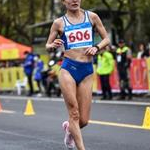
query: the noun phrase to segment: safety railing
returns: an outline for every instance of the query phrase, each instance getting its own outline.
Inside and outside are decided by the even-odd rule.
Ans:
[[[150,58],[146,59],[133,59],[132,62],[130,70],[130,82],[134,93],[145,93],[150,92]],[[8,68],[0,68],[0,91],[10,90],[14,90],[15,88],[16,83],[18,80],[23,81],[25,77],[24,72],[22,67],[12,67]],[[110,81],[113,92],[118,92],[119,90],[119,82],[116,66],[110,78]],[[97,92],[97,93],[101,92],[101,87],[100,82],[98,76],[95,70],[94,76],[93,92]],[[34,82],[34,88],[36,89],[37,87]],[[95,69],[96,71],[96,66],[94,66],[94,71]]]

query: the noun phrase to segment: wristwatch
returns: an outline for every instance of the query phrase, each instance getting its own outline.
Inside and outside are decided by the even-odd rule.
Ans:
[[[93,46],[96,47],[99,52],[101,50],[99,46],[97,45]]]

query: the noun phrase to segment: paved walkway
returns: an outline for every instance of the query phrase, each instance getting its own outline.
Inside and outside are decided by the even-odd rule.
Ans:
[[[150,98],[147,96],[134,96],[132,100],[118,100],[114,99],[118,97],[116,97],[112,100],[100,100],[100,96],[93,96],[93,101],[91,102],[96,103],[111,104],[119,104],[134,105],[150,105]],[[32,96],[28,97],[30,96],[20,96],[9,94],[11,95],[3,95],[5,94],[1,95],[0,93],[0,100],[2,99],[17,100],[25,100],[30,99],[38,101],[63,101],[62,97],[47,97],[41,96],[43,97]]]

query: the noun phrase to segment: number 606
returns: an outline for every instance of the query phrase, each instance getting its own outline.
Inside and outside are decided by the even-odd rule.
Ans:
[[[70,42],[75,42],[75,40],[81,41],[85,39],[85,40],[89,40],[90,38],[90,33],[89,35],[88,31],[87,29],[84,33],[80,31],[78,31],[75,33],[72,32],[71,34],[70,32],[69,39]]]

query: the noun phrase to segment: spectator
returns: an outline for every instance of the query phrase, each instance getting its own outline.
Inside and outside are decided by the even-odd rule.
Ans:
[[[114,62],[113,55],[109,52],[110,48],[111,47],[107,46],[105,51],[104,51],[100,54],[98,56],[97,61],[98,65],[97,69],[97,73],[99,76],[101,82],[102,94],[102,99],[112,99],[112,94],[110,82],[110,78],[109,80],[111,74],[114,69]]]
[[[31,53],[27,51],[24,52],[25,58],[25,60],[23,65],[25,74],[27,76],[29,87],[29,91],[28,96],[29,96],[33,95],[34,91],[33,89],[32,76],[34,68],[34,55]]]
[[[139,49],[137,56],[138,59],[144,58],[149,56],[149,54],[148,50],[147,50],[145,45],[143,44],[145,43],[140,43],[138,46],[138,51]]]
[[[34,80],[36,81],[38,88],[38,96],[41,96],[42,90],[41,86],[42,78],[42,73],[44,65],[43,61],[40,59],[40,55],[37,54],[34,58],[35,65],[34,72]]]
[[[109,52],[113,55],[114,61],[116,58],[116,51],[117,47],[114,45],[110,45],[109,49],[110,47],[110,51]]]
[[[150,41],[147,45],[148,56],[149,55],[150,57]]]
[[[117,66],[119,79],[120,87],[120,98],[118,99],[125,99],[126,97],[126,95],[128,95],[128,99],[132,99],[132,89],[129,82],[129,71],[132,55],[130,48],[127,46],[125,44],[124,40],[119,40],[118,46],[119,46],[116,51],[116,56]],[[127,90],[127,94],[126,92]]]

